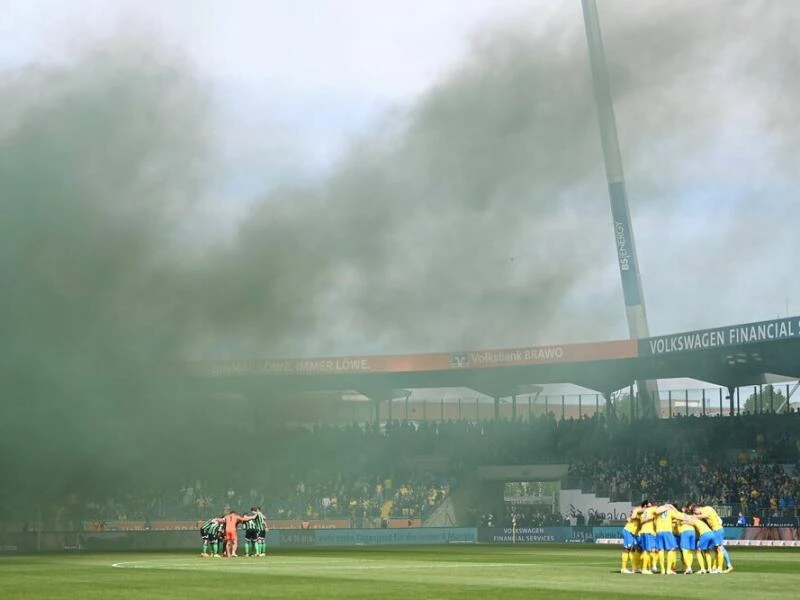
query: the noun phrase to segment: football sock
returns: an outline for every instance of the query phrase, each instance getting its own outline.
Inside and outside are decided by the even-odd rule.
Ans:
[[[669,550],[667,556],[667,570],[675,570],[677,561],[677,554],[676,550]]]
[[[721,547],[723,554],[725,562],[729,567],[733,567],[733,565],[726,547],[723,545]]]

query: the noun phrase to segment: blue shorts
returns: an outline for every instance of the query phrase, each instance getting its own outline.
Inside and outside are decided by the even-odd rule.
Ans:
[[[657,535],[658,546],[658,550],[675,550],[677,547],[675,536],[672,532],[658,532]]]
[[[724,543],[724,530],[722,527],[721,529],[711,532],[714,534],[715,542],[717,546],[722,546]]]
[[[717,546],[715,536],[713,532],[708,532],[703,534],[702,534],[697,542],[697,550],[705,551],[714,550]]]
[[[644,552],[650,552],[655,551],[658,549],[656,537],[654,534],[646,533],[641,535],[641,547]]]
[[[622,534],[623,544],[623,548],[630,551],[633,550],[638,549],[639,543],[638,545],[637,537],[628,530],[623,529]]]
[[[680,546],[681,550],[695,550],[697,547],[697,542],[696,535],[695,531],[685,531],[680,534]]]

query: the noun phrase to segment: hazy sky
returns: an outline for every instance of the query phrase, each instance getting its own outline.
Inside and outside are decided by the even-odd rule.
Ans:
[[[0,64],[5,70],[33,64],[68,63],[86,45],[138,27],[183,53],[211,92],[216,160],[208,207],[222,230],[249,215],[254,200],[296,185],[327,187],[326,199],[363,183],[353,146],[380,139],[395,113],[413,122],[390,163],[402,165],[418,156],[435,161],[450,151],[437,136],[456,136],[476,119],[424,140],[427,131],[443,127],[439,110],[449,101],[469,110],[519,110],[502,104],[507,95],[535,107],[532,130],[544,147],[553,146],[562,122],[581,148],[554,149],[586,165],[575,172],[576,196],[596,199],[588,213],[581,203],[542,219],[547,236],[533,228],[509,231],[508,247],[496,248],[498,235],[479,241],[505,262],[498,267],[490,261],[447,292],[453,304],[466,297],[464,314],[442,314],[441,326],[464,330],[472,307],[496,303],[497,315],[524,315],[525,300],[511,303],[508,296],[519,293],[541,296],[531,304],[560,303],[560,309],[544,311],[534,334],[505,321],[494,328],[482,315],[478,332],[416,337],[405,317],[382,332],[381,320],[395,315],[391,302],[381,296],[369,307],[347,295],[329,298],[331,309],[354,308],[311,343],[293,345],[291,353],[385,352],[460,348],[462,344],[502,346],[560,341],[584,341],[626,335],[600,151],[581,40],[580,1],[506,0],[143,0],[119,1],[1,0],[0,5]],[[796,44],[787,24],[796,23],[798,10],[776,2],[756,19],[743,8],[726,16],[692,2],[650,3],[633,9],[625,0],[599,2],[617,105],[617,113],[652,334],[758,320],[800,311],[800,284],[794,267],[798,256],[795,199],[798,190],[792,151],[797,149],[797,121],[793,114]],[[495,74],[482,63],[502,62],[503,27],[524,33],[518,46],[532,53],[531,91],[488,89]],[[579,259],[568,285],[556,271],[542,272],[540,294],[525,287],[526,259],[553,263],[574,251],[588,254],[601,266],[588,270]],[[547,250],[565,220],[594,230]],[[441,283],[442,270],[430,269],[409,280],[424,295]],[[401,299],[409,314],[448,306],[448,296],[432,294],[430,303],[415,305],[412,297]],[[466,287],[499,287],[482,279],[488,272],[507,278],[496,298],[468,292]],[[556,193],[572,185],[568,169],[536,193]],[[365,277],[364,287],[399,289],[399,282]],[[487,178],[510,182],[505,195],[525,183],[493,170]],[[530,212],[571,198],[535,201]],[[343,268],[331,275],[341,285],[353,274]],[[544,162],[535,169],[560,172],[561,166]],[[454,174],[445,163],[436,165],[443,179]],[[242,239],[259,239],[259,228],[251,227]],[[472,223],[465,235],[481,235],[481,224]],[[505,162],[518,158],[517,147],[510,147]],[[297,292],[305,298],[319,288],[311,286]],[[388,181],[393,176],[383,162],[379,169]],[[536,83],[543,72],[551,77],[544,86]],[[361,251],[375,254],[377,247],[366,243]],[[346,259],[358,263],[355,247]],[[351,339],[341,332],[361,331]],[[497,93],[484,98],[473,91]]]
[[[225,188],[246,195],[263,191],[264,185],[329,167],[352,137],[393,107],[411,102],[466,53],[471,36],[485,23],[518,14],[532,21],[546,17],[550,3],[539,0],[420,0],[409,2],[394,0],[227,0],[87,0],[78,4],[50,0],[2,0],[0,60],[3,65],[62,60],[78,46],[99,36],[111,36],[132,24],[156,33],[161,39],[185,52],[215,87],[221,116],[230,130],[225,134],[233,176],[226,179]]]

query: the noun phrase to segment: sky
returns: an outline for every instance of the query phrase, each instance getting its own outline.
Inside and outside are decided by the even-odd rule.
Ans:
[[[213,156],[202,189],[200,237],[225,237],[226,259],[216,270],[247,263],[282,290],[242,311],[241,319],[219,318],[251,291],[256,299],[267,292],[253,288],[252,275],[229,281],[232,297],[220,297],[197,313],[215,326],[191,352],[204,357],[211,345],[219,356],[384,353],[589,341],[627,336],[608,205],[582,38],[580,2],[529,0],[296,0],[292,2],[241,0],[86,0],[79,5],[55,0],[1,0],[0,5],[0,66],[6,73],[23,73],[33,65],[70,67],[88,48],[138,31],[184,58],[208,99],[206,120]],[[797,22],[798,10],[772,6],[754,17],[745,7],[728,13],[686,2],[653,2],[633,9],[622,0],[599,2],[651,330],[654,335],[800,313],[800,282],[793,271],[799,248],[794,223],[798,179],[790,157],[797,148],[793,84],[787,83],[796,47],[787,26]],[[368,210],[370,195],[409,206],[376,211],[373,218],[393,226],[377,227],[355,221]],[[342,248],[334,267],[307,248],[308,241]],[[304,226],[329,217],[338,232]],[[300,284],[286,273],[295,271],[321,273]],[[281,213],[290,201],[304,207],[300,216]],[[280,265],[257,263],[257,252],[270,253]],[[258,244],[292,230],[282,245]],[[396,258],[398,243],[413,248]],[[259,313],[272,315],[256,327]],[[260,342],[273,332],[274,345]]]
[[[465,53],[472,35],[485,23],[512,15],[529,15],[531,7],[546,14],[548,3],[537,0],[469,0],[456,3],[445,0],[413,2],[354,0],[299,0],[291,3],[278,0],[143,0],[139,1],[89,0],[79,7],[55,0],[5,0],[0,32],[3,40],[0,56],[3,65],[20,65],[35,61],[59,61],[89,39],[111,36],[132,23],[149,31],[187,55],[214,87],[221,119],[229,129],[225,137],[229,171],[221,190],[243,199],[281,180],[320,173],[330,166],[350,140],[394,107],[410,103]]]

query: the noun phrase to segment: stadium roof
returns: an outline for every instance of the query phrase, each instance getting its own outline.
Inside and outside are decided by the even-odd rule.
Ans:
[[[627,387],[639,379],[691,378],[730,388],[767,383],[776,378],[800,379],[800,316],[692,331],[637,340],[624,340],[579,344],[560,344],[536,347],[385,356],[359,356],[298,359],[252,359],[211,362],[194,362],[186,365],[187,372],[205,385],[246,392],[267,389],[302,391],[342,389],[356,390],[374,399],[396,397],[398,389],[433,388],[469,388],[494,397],[503,397],[518,393],[522,386],[567,383],[608,394]]]

